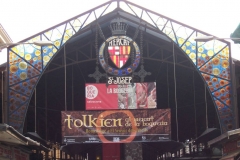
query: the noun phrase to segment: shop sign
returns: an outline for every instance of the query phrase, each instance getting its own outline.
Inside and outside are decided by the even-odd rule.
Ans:
[[[232,141],[226,142],[223,146],[223,152],[224,154],[233,152],[237,150],[239,150],[239,146],[240,138],[236,139]]]

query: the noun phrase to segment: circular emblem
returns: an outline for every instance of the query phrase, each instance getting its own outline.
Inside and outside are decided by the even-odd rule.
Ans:
[[[85,92],[85,94],[87,99],[93,99],[97,97],[98,93],[98,89],[93,85],[89,85],[85,87],[86,94]]]
[[[112,75],[122,76],[130,74],[138,67],[140,59],[140,51],[138,46],[136,42],[133,41],[130,37],[124,36],[112,36],[107,39],[100,47],[99,52],[99,60],[101,65],[105,71]],[[126,64],[131,57],[133,57],[132,62],[130,65],[126,66]],[[107,62],[108,58],[115,65],[111,66]],[[107,54],[109,55],[104,55]]]

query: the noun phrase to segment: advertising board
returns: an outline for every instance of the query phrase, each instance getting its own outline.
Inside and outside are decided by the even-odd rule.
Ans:
[[[86,106],[86,110],[101,110],[122,109],[144,109],[155,108],[157,107],[156,92],[156,83],[154,82],[149,82],[147,83],[134,83],[127,85],[108,85],[108,86],[104,83],[90,84],[86,84],[85,88]]]
[[[95,111],[62,111],[62,142],[65,143],[128,143],[133,141],[136,142],[163,141],[170,139],[171,131],[171,118],[170,109],[153,109],[149,110],[117,110]]]

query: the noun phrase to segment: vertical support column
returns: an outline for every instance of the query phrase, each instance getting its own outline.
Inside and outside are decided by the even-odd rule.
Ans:
[[[182,156],[184,157],[186,153],[186,147],[183,148]]]
[[[189,154],[192,154],[192,146],[190,142],[189,145]]]
[[[73,69],[74,69],[72,64],[72,110],[74,110],[74,73]]]
[[[206,115],[206,129],[208,129],[208,113],[207,100],[206,91],[207,89],[206,82],[204,87],[205,91],[205,101]]]
[[[2,92],[1,90],[2,94],[2,123],[4,123],[4,115],[5,117],[4,110],[4,88],[3,90],[4,86],[4,71],[2,71],[2,82],[1,86]]]
[[[4,78],[3,93],[4,91],[3,98],[3,109],[4,119],[4,123],[9,124],[9,118],[8,103],[9,105],[8,101],[8,97],[9,93],[8,88],[8,69],[6,69],[3,74]]]
[[[232,94],[233,100],[233,102],[232,103],[235,114],[235,118],[236,128],[239,128],[239,117],[238,112],[237,97],[237,86],[236,81],[235,68],[235,64],[232,60],[232,66],[231,64],[232,68],[231,70],[232,74],[231,72],[232,85],[232,89],[233,95]]]
[[[195,84],[195,74],[194,76],[195,72],[193,70],[193,92],[194,96],[193,94],[194,102],[194,116],[195,130],[195,137],[196,139],[198,135],[197,128],[197,118],[196,103],[196,99]]]
[[[9,124],[9,69],[10,65],[9,56],[9,49],[7,49],[7,64],[5,78],[5,85],[6,83],[5,92],[3,92],[7,94],[6,95],[4,98],[5,102],[4,109],[7,109],[3,112],[6,113],[5,115],[7,115],[6,119],[5,117],[5,123],[8,124]]]
[[[66,43],[64,46],[64,83],[65,89],[64,87],[65,93],[64,91],[65,95],[64,98],[65,96],[65,111],[67,111],[67,100],[66,95],[67,97],[66,93],[67,94],[66,79]]]
[[[35,95],[34,93],[35,97],[35,101],[34,99],[35,107],[34,105],[35,109],[35,113],[34,111],[35,117],[35,133],[37,133],[37,112],[36,114],[37,110],[36,102],[37,104],[36,99],[37,101],[36,94],[36,86],[35,88]]]
[[[56,158],[56,149],[55,146],[53,151],[54,151],[53,159],[55,160]]]
[[[143,155],[142,148],[142,143],[128,143],[124,144],[124,159],[132,159],[143,160],[143,158],[142,153]]]
[[[173,49],[172,47],[173,51],[173,56],[174,70],[174,88],[175,92],[174,90],[175,95],[174,93],[175,97],[175,101],[176,115],[176,130],[177,138],[176,136],[177,141],[179,141],[178,132],[178,110],[177,95],[177,91],[176,76],[176,61],[175,54],[174,41],[172,41],[173,47],[172,45]]]
[[[48,159],[49,157],[49,152],[47,151],[45,151],[45,159]]]
[[[60,160],[62,159],[62,150],[60,150]]]
[[[47,84],[47,73],[45,76],[45,139],[48,140],[48,108],[47,110],[48,106],[48,99]]]

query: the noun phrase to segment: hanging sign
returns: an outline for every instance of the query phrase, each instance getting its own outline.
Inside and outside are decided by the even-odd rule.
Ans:
[[[170,139],[171,127],[171,121],[170,109],[154,109],[150,110],[119,110],[97,111],[62,111],[62,143],[75,143],[79,142],[86,143],[125,143],[134,142],[165,141]]]
[[[125,85],[111,85],[105,86],[107,85],[102,83],[92,84],[86,84],[85,87],[85,93],[86,101],[85,99],[86,105],[86,110],[98,110],[119,109],[142,109],[157,108],[156,89],[156,82],[149,82],[147,83],[133,83]]]

